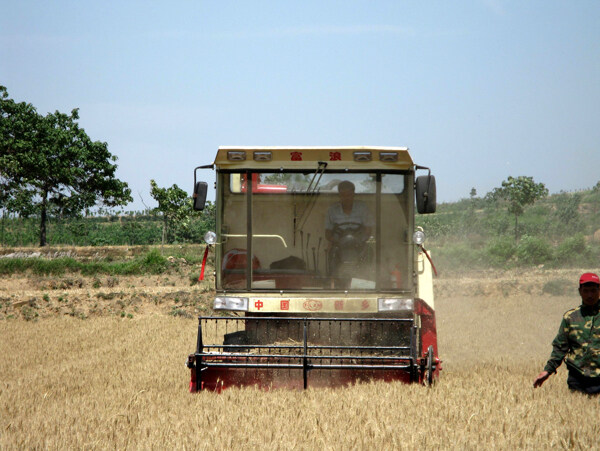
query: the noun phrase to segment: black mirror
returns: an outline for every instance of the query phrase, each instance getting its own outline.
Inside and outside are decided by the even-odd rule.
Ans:
[[[206,199],[208,187],[208,184],[205,182],[197,182],[194,189],[193,200],[194,201],[193,206],[194,210],[201,211],[205,208]]]
[[[417,210],[419,214],[424,214],[435,213],[436,209],[436,188],[435,177],[431,174],[426,176],[419,176],[416,180],[416,198]]]

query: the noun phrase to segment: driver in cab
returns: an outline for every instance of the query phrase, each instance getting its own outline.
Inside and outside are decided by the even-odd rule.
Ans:
[[[374,224],[373,218],[368,208],[363,202],[354,200],[355,186],[351,181],[343,181],[338,184],[338,191],[340,200],[329,208],[325,220],[325,236],[328,241],[333,242],[336,240],[335,227],[342,229],[346,227],[351,227],[362,226],[362,237],[364,242],[371,236]]]

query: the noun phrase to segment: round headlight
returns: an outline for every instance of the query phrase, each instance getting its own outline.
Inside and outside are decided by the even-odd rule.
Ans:
[[[216,243],[217,237],[216,233],[212,231],[208,231],[204,236],[204,240],[207,244],[211,245]]]
[[[420,245],[424,243],[425,239],[425,235],[423,231],[419,230],[413,233],[413,240],[415,244]]]

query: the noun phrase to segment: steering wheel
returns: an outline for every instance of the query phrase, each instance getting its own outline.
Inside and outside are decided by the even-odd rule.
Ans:
[[[368,250],[366,247],[366,239],[364,232],[365,228],[361,223],[351,222],[348,222],[335,225],[332,231],[332,244],[329,250],[328,257],[328,275],[340,277],[340,271],[345,272],[350,271],[352,267],[360,266],[368,257]]]
[[[344,222],[346,223],[335,224],[332,232],[333,242],[337,244],[344,244],[361,243],[365,241],[363,237],[364,226],[360,223],[354,222]]]

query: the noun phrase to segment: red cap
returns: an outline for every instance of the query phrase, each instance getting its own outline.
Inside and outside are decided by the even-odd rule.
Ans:
[[[600,285],[600,280],[599,276],[593,273],[585,273],[581,275],[579,282],[580,285],[587,283],[593,283],[599,285]]]

